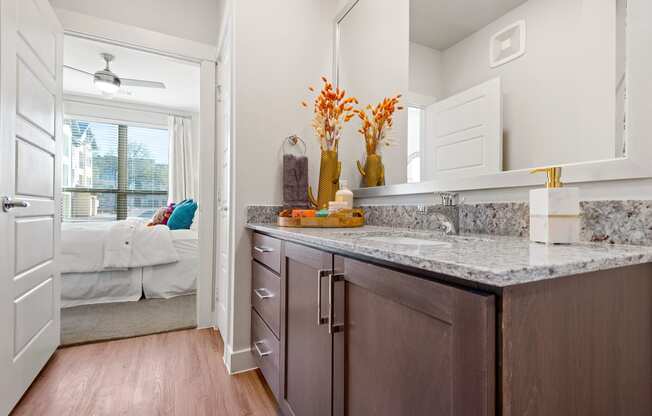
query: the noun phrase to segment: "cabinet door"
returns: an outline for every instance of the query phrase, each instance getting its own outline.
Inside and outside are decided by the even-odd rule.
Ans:
[[[335,257],[335,269],[344,271],[343,299],[336,299],[335,303],[344,303],[345,313],[344,331],[335,336],[335,386],[342,386],[343,391],[336,391],[335,414],[360,415],[439,415],[494,415],[495,357],[494,296],[455,288],[354,260]]]
[[[286,242],[283,262],[282,297],[285,304],[282,308],[281,329],[281,396],[281,406],[284,413],[299,416],[309,415],[314,416],[330,416],[332,401],[332,338],[329,334],[326,323],[327,309],[327,275],[332,272],[333,255],[310,248]]]

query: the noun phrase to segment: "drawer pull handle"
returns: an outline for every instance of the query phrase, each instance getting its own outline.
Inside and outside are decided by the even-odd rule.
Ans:
[[[328,318],[322,316],[322,278],[329,276],[330,270],[318,270],[317,281],[317,325],[319,326],[328,323]]]
[[[334,290],[335,282],[339,282],[344,280],[344,274],[340,273],[328,273],[328,297],[329,301],[328,306],[328,315],[327,319],[328,327],[328,333],[331,334],[342,331],[344,326],[342,323],[334,323],[334,308],[335,304],[334,297]]]
[[[262,254],[269,253],[275,251],[271,248],[262,246],[254,246],[254,250]]]
[[[259,346],[260,345],[264,344],[264,342],[260,341],[258,341],[253,344],[256,351],[260,358],[264,358],[264,357],[269,355],[273,352],[271,350],[265,351],[263,352]]]
[[[273,298],[274,294],[269,291],[268,289],[264,288],[259,288],[254,290],[254,292],[260,300],[264,300],[266,299]]]

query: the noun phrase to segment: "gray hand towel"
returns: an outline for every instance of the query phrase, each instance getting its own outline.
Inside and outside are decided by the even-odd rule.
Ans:
[[[285,208],[309,208],[308,191],[308,160],[306,156],[297,156],[290,154],[284,154],[283,159],[283,196]]]

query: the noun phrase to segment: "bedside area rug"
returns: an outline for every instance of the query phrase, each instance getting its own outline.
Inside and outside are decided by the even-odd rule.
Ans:
[[[187,295],[168,299],[145,299],[135,302],[113,303],[80,306],[61,309],[61,346],[139,336],[196,327],[196,295]]]

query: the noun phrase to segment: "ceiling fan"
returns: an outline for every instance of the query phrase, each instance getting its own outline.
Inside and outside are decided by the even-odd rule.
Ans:
[[[119,77],[110,70],[110,64],[114,59],[114,55],[107,53],[102,53],[101,56],[105,63],[105,68],[92,73],[66,65],[64,67],[93,77],[94,86],[104,94],[112,95],[118,92],[122,86],[129,86],[164,89],[166,88],[165,84],[161,82],[123,78]]]

